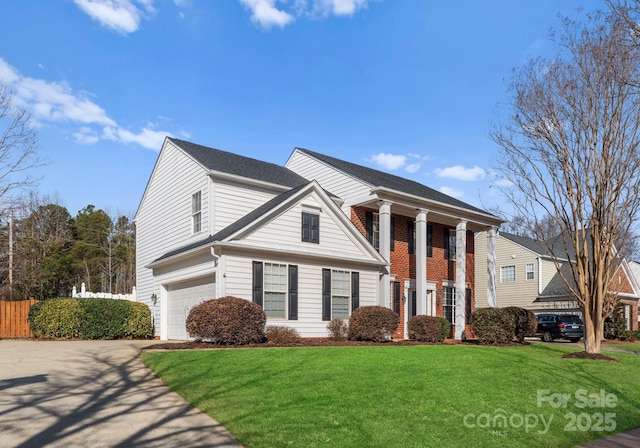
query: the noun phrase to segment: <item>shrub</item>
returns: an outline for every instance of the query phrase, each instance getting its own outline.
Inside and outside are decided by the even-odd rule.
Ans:
[[[330,321],[327,325],[328,335],[329,333],[329,338],[335,340],[339,340],[346,339],[348,335],[348,326],[347,322],[342,319],[336,318]]]
[[[349,322],[348,337],[349,340],[367,341],[381,342],[389,340],[392,334],[396,331],[399,321],[399,316],[391,309],[379,306],[367,306],[356,309],[352,314]]]
[[[604,335],[605,339],[613,340],[615,339],[624,340],[626,331],[626,322],[624,318],[623,311],[623,307],[621,303],[617,303],[614,309],[611,314],[605,319],[604,326]]]
[[[34,337],[57,338],[105,339],[130,338],[152,338],[153,332],[149,307],[144,304],[132,302],[125,300],[90,298],[57,298],[40,302],[31,307],[29,314],[29,319]]]
[[[298,343],[300,339],[300,336],[296,329],[288,327],[282,326],[268,326],[266,330],[266,336],[269,343],[280,345],[286,345]]]
[[[502,344],[512,342],[514,335],[515,322],[512,313],[499,308],[482,308],[475,311],[471,317],[471,323],[473,327],[473,331],[481,344]]]
[[[514,323],[514,328],[513,333],[519,343],[522,343],[525,337],[534,336],[537,328],[537,317],[532,311],[517,307],[504,307],[503,312],[509,313],[513,319]]]
[[[450,326],[449,321],[443,318],[432,316],[418,315],[410,318],[407,323],[409,340],[410,339],[423,342],[443,342],[448,335]]]
[[[79,338],[83,312],[79,299],[69,298],[60,298],[56,299],[50,299],[33,306],[30,310],[30,316],[31,329],[35,337],[52,338]]]
[[[265,341],[265,333],[266,315],[260,306],[252,302],[242,299],[228,296],[223,298],[205,301],[191,309],[187,318],[186,327],[190,336],[199,339],[207,340],[214,343],[224,345],[243,345],[251,343],[261,343]]]
[[[137,302],[130,302],[131,309],[129,314],[124,323],[122,330],[122,337],[130,339],[144,339],[153,337],[154,331],[150,308],[146,304]]]

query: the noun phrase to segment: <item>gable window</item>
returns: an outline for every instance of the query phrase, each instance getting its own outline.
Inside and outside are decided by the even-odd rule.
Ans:
[[[527,263],[526,268],[526,279],[528,280],[532,280],[535,278],[534,263]]]
[[[359,273],[333,269],[322,269],[322,319],[326,321],[337,318],[348,319],[352,311],[359,307]]]
[[[252,291],[253,301],[264,309],[266,316],[270,318],[296,320],[298,319],[298,266],[275,263],[264,263],[260,261],[253,261],[253,287]]]
[[[511,265],[507,266],[502,266],[500,270],[500,281],[501,283],[510,282],[515,282],[516,278],[515,276],[516,268],[515,270],[515,265]]]
[[[448,320],[451,324],[455,323],[455,287],[443,287],[443,310],[444,318]]]
[[[319,244],[319,229],[320,215],[306,212],[302,212],[302,242],[305,242]]]
[[[192,195],[192,233],[199,233],[202,229],[202,218],[201,207],[202,203],[201,198],[201,190]]]
[[[445,259],[452,260],[456,260],[456,232],[454,229],[444,228],[444,253]]]

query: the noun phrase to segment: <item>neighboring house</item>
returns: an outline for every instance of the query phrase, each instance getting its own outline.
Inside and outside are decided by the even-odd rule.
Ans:
[[[357,306],[378,305],[394,308],[402,317],[397,336],[404,336],[406,320],[413,314],[440,314],[455,322],[465,322],[473,303],[474,277],[474,232],[494,231],[501,221],[490,214],[417,183],[297,148],[284,167],[175,139],[166,138],[136,214],[137,244],[137,298],[153,306],[157,332],[161,339],[186,339],[185,320],[190,308],[204,300],[231,295],[254,301],[264,307],[270,325],[292,326],[304,337],[327,336],[327,321],[337,317],[347,319]],[[456,337],[462,337],[463,325],[455,327]]]
[[[554,260],[549,254],[546,244],[533,239],[502,232],[496,236],[495,263],[496,291],[496,305],[500,307],[517,306],[537,312],[579,313],[577,302],[569,296],[566,284],[557,269]],[[618,294],[623,305],[623,309],[628,329],[638,329],[638,302],[640,298],[640,287],[627,260],[622,259],[617,268],[612,280],[612,290]],[[479,283],[489,275],[487,265],[483,261],[483,250],[486,250],[486,236],[481,233],[476,235],[477,256],[479,261],[476,265],[476,277]],[[486,292],[478,290],[476,297],[476,308],[489,306]],[[555,257],[562,262],[567,263],[567,255],[560,248]]]

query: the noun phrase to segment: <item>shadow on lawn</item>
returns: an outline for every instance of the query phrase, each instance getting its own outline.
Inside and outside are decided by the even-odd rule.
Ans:
[[[76,446],[149,447],[182,446],[186,447],[241,446],[224,429],[179,398],[142,364],[137,349],[115,357],[108,350],[103,353],[84,353],[71,359],[65,371],[5,380],[0,380],[0,446],[30,447],[37,446]]]

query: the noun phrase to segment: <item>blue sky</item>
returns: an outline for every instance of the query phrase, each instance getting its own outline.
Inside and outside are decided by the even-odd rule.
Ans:
[[[605,5],[595,0],[489,0],[485,1],[381,0],[27,0],[2,3],[3,25],[0,29],[0,77],[15,93],[15,103],[28,110],[39,127],[40,153],[50,163],[36,173],[40,176],[39,194],[54,196],[74,214],[89,203],[113,213],[134,215],[165,135],[284,165],[296,145],[416,180],[476,206],[505,208],[492,169],[498,150],[487,136],[513,70],[529,58],[547,55],[554,47],[547,37],[550,28],[559,25],[558,13],[575,17],[578,6],[589,11]]]

